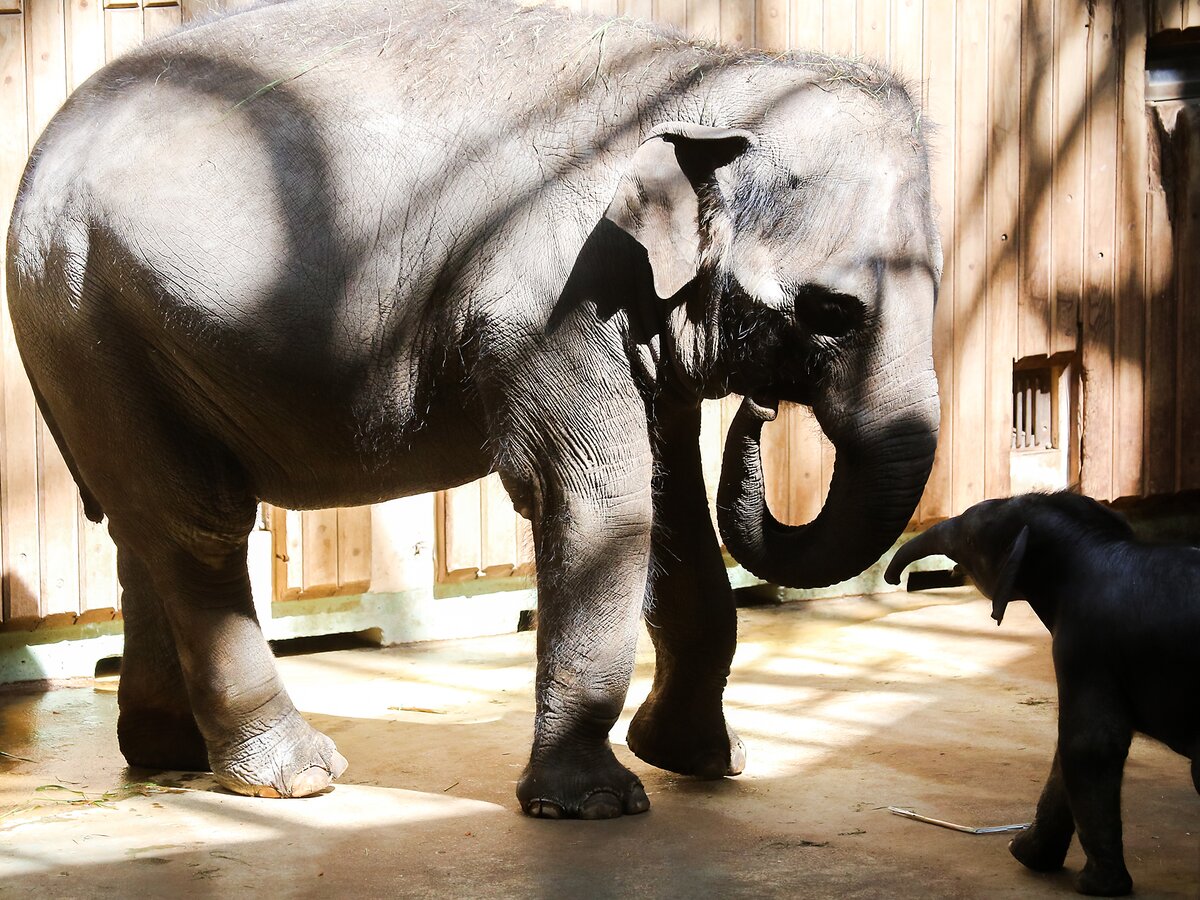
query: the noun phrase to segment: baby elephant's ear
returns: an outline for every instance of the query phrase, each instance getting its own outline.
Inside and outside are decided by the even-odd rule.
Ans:
[[[635,153],[604,215],[645,247],[651,265],[656,294],[663,299],[671,298],[698,273],[700,246],[698,189],[711,180],[716,169],[729,164],[756,142],[753,135],[743,130],[676,122],[657,126]]]
[[[1008,602],[1013,599],[1016,591],[1016,582],[1026,550],[1029,530],[1029,526],[1025,525],[1010,547],[1000,569],[992,598],[993,605],[992,618],[1000,625],[1004,616]]]

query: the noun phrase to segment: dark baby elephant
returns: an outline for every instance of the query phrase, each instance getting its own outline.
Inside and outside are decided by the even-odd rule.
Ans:
[[[545,817],[612,817],[649,807],[639,780],[615,759],[607,735],[624,704],[643,610],[658,652],[653,690],[629,729],[629,747],[646,762],[709,778],[740,772],[745,755],[721,708],[737,627],[729,583],[707,506],[698,441],[701,401],[737,392],[750,398],[734,421],[723,460],[720,523],[727,547],[751,572],[784,585],[822,585],[857,575],[897,538],[921,495],[936,444],[939,408],[931,355],[932,315],[941,264],[919,115],[901,84],[877,67],[820,56],[770,57],[695,44],[651,27],[486,2],[300,0],[227,14],[140,48],[104,68],[71,97],[38,142],[20,188],[8,242],[8,291],[15,335],[40,407],[96,522],[106,516],[118,550],[126,639],[117,737],[130,763],[167,768],[208,766],[230,790],[268,796],[313,794],[341,773],[346,761],[293,708],[253,613],[245,554],[258,500],[298,509],[362,504],[461,484],[495,471],[534,531],[540,612],[534,741],[517,793],[525,812]],[[810,525],[784,527],[765,508],[758,435],[779,401],[810,405],[838,455],[826,506]]]
[[[905,566],[933,553],[956,560],[993,604],[992,616],[999,625],[1010,600],[1025,599],[1050,631],[1059,697],[1058,746],[1032,825],[1013,840],[1009,848],[1018,860],[1035,871],[1060,870],[1075,831],[1088,859],[1075,884],[1082,893],[1110,896],[1131,892],[1132,882],[1123,858],[1120,795],[1123,767],[1134,731],[1144,733],[1190,759],[1193,782],[1200,793],[1200,548],[1142,543],[1123,517],[1087,497],[1061,492],[986,501],[930,529],[901,548],[888,568],[886,579],[897,584]]]

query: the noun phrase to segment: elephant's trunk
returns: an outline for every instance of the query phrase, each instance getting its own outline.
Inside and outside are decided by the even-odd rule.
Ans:
[[[767,508],[760,452],[761,428],[774,412],[745,399],[731,427],[726,443],[718,501],[718,521],[727,549],[740,564],[758,578],[788,587],[822,587],[856,576],[879,558],[903,531],[918,502],[931,469],[937,438],[939,413],[935,377],[930,369],[903,383],[888,382],[882,375],[858,385],[853,397],[836,406],[828,402],[814,407],[821,425],[835,446],[836,458],[827,500],[819,515],[807,525],[791,526],[778,522]]]
[[[885,579],[889,584],[898,585],[905,568],[916,561],[932,555],[954,556],[953,520],[934,525],[899,548],[886,570]]]

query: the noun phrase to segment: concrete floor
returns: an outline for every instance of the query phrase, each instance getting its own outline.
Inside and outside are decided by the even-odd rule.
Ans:
[[[386,649],[358,649],[283,658],[279,665],[297,704],[348,756],[351,768],[331,793],[302,800],[257,800],[219,792],[209,777],[127,771],[117,751],[112,686],[0,694],[0,750],[32,761],[0,758],[0,895],[52,897],[217,896],[627,897],[990,897],[1071,896],[1070,876],[1083,862],[1076,845],[1063,874],[1035,877],[1008,856],[1006,835],[971,836],[895,817],[884,808],[896,805],[971,826],[1025,822],[1032,812],[1053,748],[1055,701],[1048,637],[1024,604],[1014,604],[998,630],[978,594],[964,589],[918,595],[894,594],[742,611],[741,640],[727,699],[728,717],[748,745],[745,775],[717,782],[696,782],[648,767],[622,746],[627,721],[648,690],[652,659],[645,640],[629,705],[613,736],[618,756],[643,778],[653,806],[647,815],[606,822],[549,822],[521,816],[513,795],[532,731],[533,634]],[[1139,738],[1126,769],[1124,815],[1128,864],[1142,897],[1200,897],[1200,806],[1184,759]]]

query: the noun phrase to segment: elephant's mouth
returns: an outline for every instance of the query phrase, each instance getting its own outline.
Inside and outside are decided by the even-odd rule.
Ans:
[[[731,393],[812,406],[828,351],[798,324],[795,319],[778,310],[756,306],[748,308],[750,301],[745,305],[731,302],[737,313],[727,312],[723,330],[724,346],[722,373],[710,387],[709,397],[718,398]]]

